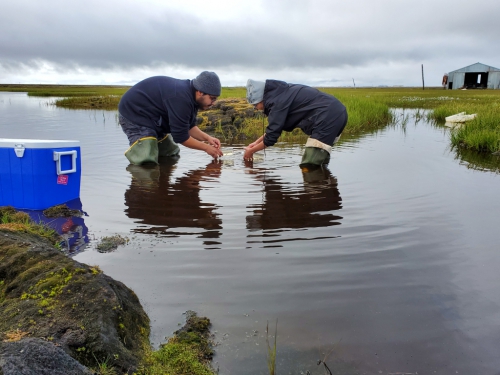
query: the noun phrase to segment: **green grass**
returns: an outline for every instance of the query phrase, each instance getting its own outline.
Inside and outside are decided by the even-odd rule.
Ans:
[[[27,92],[28,96],[34,96],[45,97],[49,96],[60,97],[73,97],[96,96],[114,95],[121,96],[128,90],[129,86],[113,86],[77,85],[30,85],[0,84],[0,91],[17,92]]]
[[[245,98],[246,96],[246,88],[244,87],[223,87],[222,90],[221,94],[219,98],[221,99],[228,98]]]
[[[39,224],[34,222],[28,214],[24,212],[18,211],[12,207],[8,206],[0,207],[0,229],[11,231],[28,233],[40,236],[48,240],[57,247],[60,247],[59,243],[61,239],[58,233],[53,229],[42,223]]]
[[[269,373],[271,375],[275,375],[276,373],[276,363],[277,341],[277,325],[278,321],[276,321],[275,333],[274,338],[274,342],[272,346],[270,345],[269,336],[269,324],[267,321],[266,330],[266,337],[267,351],[268,353],[267,358],[267,362]]]
[[[500,111],[497,107],[496,111],[491,109],[485,110],[480,113],[477,118],[460,127],[454,129],[451,133],[451,141],[452,145],[474,150],[488,152],[492,153],[500,151]]]
[[[142,365],[134,375],[216,375],[210,364],[213,356],[212,343],[209,330],[210,324],[210,320],[205,317],[198,317],[194,311],[186,311],[186,325],[175,333],[175,335],[171,338],[157,350],[147,353]]]
[[[152,352],[148,354],[144,364],[134,375],[215,375],[208,362],[200,361],[198,348],[195,345],[178,342],[173,338],[166,344],[161,346],[159,350]]]
[[[390,108],[429,109],[428,119],[439,123],[444,122],[445,117],[459,112],[478,113],[478,119],[453,132],[450,141],[455,146],[472,150],[488,152],[500,152],[500,90],[444,90],[440,88],[414,88],[399,87],[395,88],[318,88],[337,97],[348,107],[349,121],[344,133],[353,134],[372,131],[382,128],[393,121]],[[122,94],[130,87],[124,86],[89,86],[67,85],[5,85],[0,85],[0,91],[18,91],[27,92],[31,96],[55,96],[63,98],[55,101],[55,105],[68,108],[101,109],[115,110]],[[262,134],[262,120],[249,119],[238,132],[249,138],[255,138]],[[244,98],[246,94],[246,87],[223,87],[220,98]],[[281,141],[301,141],[306,137],[299,131],[282,134]],[[228,137],[236,135],[227,133]]]

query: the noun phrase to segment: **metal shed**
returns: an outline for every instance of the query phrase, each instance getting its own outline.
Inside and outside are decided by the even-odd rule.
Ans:
[[[479,62],[448,73],[447,88],[452,89],[500,89],[500,69],[480,63]]]

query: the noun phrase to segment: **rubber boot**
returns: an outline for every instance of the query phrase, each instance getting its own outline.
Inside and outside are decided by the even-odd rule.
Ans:
[[[322,148],[312,147],[306,147],[300,164],[300,168],[309,166],[307,165],[320,166],[329,163],[330,159],[330,153]]]
[[[165,156],[169,157],[170,156],[175,156],[179,154],[180,150],[179,146],[175,143],[171,135],[169,133],[166,137],[159,141],[158,140],[158,144],[159,156],[163,157]]]
[[[147,163],[153,163],[158,164],[158,142],[156,138],[152,137],[146,137],[138,140],[133,144],[130,147],[125,153],[125,155],[130,162],[135,165],[139,165]]]

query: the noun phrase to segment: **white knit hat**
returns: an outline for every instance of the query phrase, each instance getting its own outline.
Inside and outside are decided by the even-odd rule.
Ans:
[[[248,79],[246,89],[247,87],[247,99],[248,103],[254,105],[260,103],[263,99],[264,94],[265,82]]]

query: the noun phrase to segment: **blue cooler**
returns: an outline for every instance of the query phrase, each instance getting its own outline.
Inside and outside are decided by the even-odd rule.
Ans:
[[[4,139],[0,138],[0,206],[12,206],[19,209],[41,210],[79,198],[81,177],[81,162],[79,141],[65,140]]]

